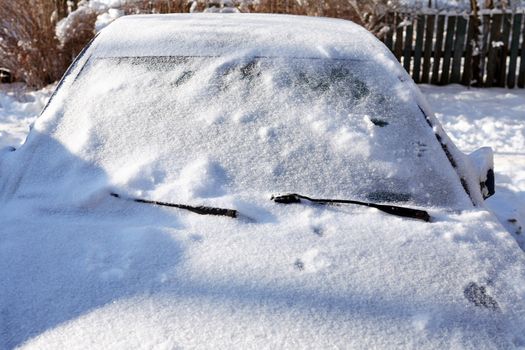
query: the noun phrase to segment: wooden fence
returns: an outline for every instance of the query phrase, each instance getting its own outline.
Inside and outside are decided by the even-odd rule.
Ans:
[[[416,83],[427,83],[440,85],[452,83],[459,83],[465,85],[492,87],[525,87],[525,13],[486,13],[476,16],[471,15],[451,14],[431,14],[395,13],[388,17],[391,30],[382,39],[411,75]]]

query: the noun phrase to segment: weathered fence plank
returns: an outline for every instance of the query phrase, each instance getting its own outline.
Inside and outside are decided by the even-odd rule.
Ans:
[[[403,64],[406,71],[410,74],[412,52],[413,36],[413,22],[411,22],[403,27],[405,27],[404,53],[403,54]]]
[[[424,29],[425,21],[424,16],[420,15],[416,19],[417,23],[416,30],[416,37],[414,53],[413,70],[412,76],[415,82],[418,83],[422,80],[420,79],[421,65],[421,60],[423,45]]]
[[[439,15],[437,20],[436,37],[434,49],[434,62],[432,72],[431,84],[439,84],[439,72],[443,40],[443,36],[445,19],[445,15]]]
[[[525,88],[525,22],[522,29],[522,41],[521,50],[520,65],[518,79],[518,87],[523,88]]]
[[[485,87],[492,87],[496,83],[495,78],[497,67],[499,64],[498,55],[499,47],[501,36],[501,32],[502,14],[493,14],[491,24],[489,41],[488,42],[487,74],[485,82]]]
[[[404,27],[400,25],[402,19],[400,15],[397,15],[395,19],[395,23],[396,31],[394,47],[394,54],[398,60],[399,61],[401,62],[401,58],[403,50],[403,31]]]
[[[486,62],[488,58],[489,43],[489,36],[491,25],[491,15],[482,15],[481,25],[482,29],[481,34],[481,41],[479,50],[478,65],[479,70],[478,75],[479,79],[476,80],[475,86],[480,87],[484,86],[485,77],[486,73]]]
[[[507,81],[507,86],[514,89],[516,81],[516,74],[517,62],[519,47],[520,34],[521,30],[522,14],[515,14],[513,19],[512,32],[512,38],[510,46],[510,53],[508,74]]]
[[[470,19],[468,26],[468,33],[466,43],[466,48],[462,79],[461,83],[464,85],[470,86],[474,78],[474,72],[473,65],[475,64],[474,56],[478,57],[480,55],[474,55],[474,50],[476,46],[476,21]]]
[[[461,75],[462,60],[464,49],[467,24],[467,20],[463,17],[459,16],[457,20],[456,35],[456,39],[454,45],[453,63],[452,67],[451,80],[449,80],[453,83],[460,83]]]
[[[445,44],[445,48],[443,60],[443,64],[440,81],[440,84],[445,84],[449,83],[450,64],[452,52],[454,36],[456,28],[456,16],[449,16],[447,22],[447,26]]]
[[[426,28],[424,50],[423,68],[422,72],[421,83],[428,83],[430,80],[430,76],[429,78],[431,63],[432,49],[434,29],[435,18],[434,14],[426,16]]]
[[[502,18],[503,24],[503,29],[501,39],[502,47],[501,45],[499,56],[499,69],[497,81],[497,86],[501,87],[505,87],[506,81],[506,76],[507,60],[509,48],[509,43],[510,31],[512,19],[512,14],[504,14]]]
[[[392,51],[393,51],[393,33],[394,33],[393,29],[395,21],[393,16],[388,16],[388,24],[390,27],[390,28],[386,34],[384,41],[385,45]]]

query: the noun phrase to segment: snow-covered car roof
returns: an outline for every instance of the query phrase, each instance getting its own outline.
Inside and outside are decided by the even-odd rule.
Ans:
[[[515,241],[480,204],[474,207],[459,178],[470,181],[463,157],[446,136],[410,80],[382,44],[359,27],[346,21],[282,16],[204,15],[125,17],[104,29],[66,76],[21,147],[13,152],[4,150],[0,156],[0,348],[282,348],[469,348],[522,346],[525,342],[525,258]],[[269,196],[295,190],[305,195],[395,203],[429,210],[432,222],[396,217],[368,207],[317,205],[313,203],[277,204]],[[242,217],[200,216],[191,211],[157,206],[146,200],[236,209]],[[129,201],[127,197],[139,197],[147,201]]]
[[[349,21],[323,18],[281,15],[241,14],[173,14],[171,15],[141,15],[121,17],[99,34],[94,52],[97,57],[148,56],[208,56],[227,55],[233,52],[245,55],[285,56],[292,57],[364,59],[368,60],[376,56],[387,52],[385,47],[373,38],[373,35],[361,27]]]

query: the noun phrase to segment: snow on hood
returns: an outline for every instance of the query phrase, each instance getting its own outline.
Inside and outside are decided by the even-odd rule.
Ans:
[[[525,345],[525,258],[516,243],[487,211],[474,209],[419,109],[417,91],[395,72],[403,72],[384,48],[361,28],[343,21],[279,16],[183,15],[122,18],[104,30],[65,80],[19,150],[0,155],[0,227],[0,348],[84,348],[93,347],[130,348],[277,348],[377,347],[382,348],[517,347]],[[338,198],[361,194],[349,179],[374,165],[374,157],[351,171],[341,159],[357,159],[359,154],[374,155],[383,163],[373,167],[378,175],[392,174],[403,179],[436,177],[440,187],[449,191],[455,208],[468,209],[454,212],[436,208],[447,204],[413,196],[405,203],[430,207],[431,223],[393,217],[370,208],[275,204],[269,200],[270,192],[300,189]],[[263,80],[267,88],[280,81],[284,87],[293,80],[276,80],[271,67],[258,73],[253,58],[274,56],[350,62],[358,68],[347,82],[361,88],[345,102],[329,104],[332,85],[313,85],[323,98],[305,99],[302,108],[286,94],[268,100],[270,89],[248,90],[250,78]],[[110,189],[157,199],[233,207],[255,221],[206,216],[109,197]],[[159,55],[174,57],[188,52],[205,56],[204,74],[162,71],[166,61],[147,66],[140,57]],[[393,104],[374,104],[362,85],[376,80],[393,89]],[[235,72],[225,84],[209,85],[210,77],[233,66]],[[360,106],[374,107],[381,116],[343,113],[345,107],[361,113]],[[210,91],[235,91],[220,103],[210,98]],[[289,168],[297,170],[283,183],[274,180]],[[301,129],[292,139],[280,138],[280,132]],[[396,136],[408,143],[385,148]],[[168,90],[154,88],[159,81],[173,87]],[[204,26],[209,37],[194,38]],[[159,109],[141,105],[151,99]],[[228,114],[220,106],[230,106],[237,112]],[[382,108],[386,106],[406,106],[396,111]],[[189,142],[196,136],[206,147]],[[302,115],[287,114],[297,106]],[[245,74],[247,80],[235,80],[236,74]],[[230,53],[236,44],[246,49]],[[284,148],[270,145],[285,140]],[[318,156],[308,160],[308,149]],[[436,155],[431,161],[424,154]]]
[[[240,222],[229,218],[203,217],[190,213],[158,209],[114,199],[92,211],[62,214],[25,211],[3,215],[0,262],[2,278],[2,348],[10,348],[23,344],[28,348],[87,348],[93,346],[115,348],[325,348],[329,347],[430,348],[505,348],[524,345],[525,259],[516,244],[486,210],[439,217],[431,224],[388,216],[369,209],[263,205],[238,202],[239,207],[258,213],[259,223]]]

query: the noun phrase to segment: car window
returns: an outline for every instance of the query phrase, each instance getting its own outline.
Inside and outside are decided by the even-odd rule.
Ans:
[[[354,60],[262,57],[239,58],[233,57],[136,57],[91,59],[71,88],[70,98],[64,112],[64,119],[85,120],[101,142],[93,148],[92,157],[106,163],[107,172],[118,173],[124,167],[135,167],[135,172],[163,174],[145,187],[144,181],[131,180],[125,183],[132,190],[144,190],[155,187],[155,181],[162,182],[173,201],[185,191],[179,177],[181,173],[190,171],[196,162],[206,163],[207,181],[222,191],[214,194],[254,192],[296,192],[319,197],[356,199],[380,202],[401,202],[422,205],[453,207],[467,205],[469,201],[455,173],[416,103],[404,83],[384,68],[370,62]],[[67,127],[57,133],[67,133]],[[204,193],[195,191],[195,197]]]

